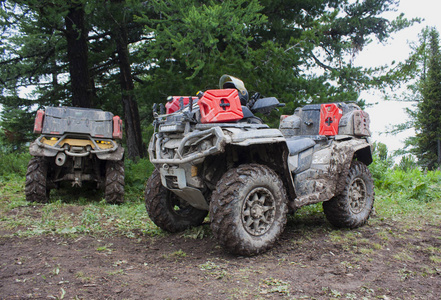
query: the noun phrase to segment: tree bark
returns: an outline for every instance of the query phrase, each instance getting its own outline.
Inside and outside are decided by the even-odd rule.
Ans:
[[[439,138],[438,137],[437,144],[437,149],[436,154],[438,157],[437,163],[438,163],[437,169],[439,170],[441,167],[441,139]]]
[[[124,111],[124,118],[126,141],[126,149],[127,157],[131,159],[141,158],[146,156],[146,147],[143,145],[138,106],[134,93],[134,85],[131,73],[131,67],[129,59],[127,30],[125,22],[121,22],[115,26],[114,37],[116,44],[119,62],[120,74],[120,83],[122,94],[122,99]]]
[[[92,85],[90,79],[88,67],[88,58],[87,33],[85,29],[84,14],[84,7],[80,4],[75,4],[69,10],[69,12],[65,18],[66,32],[67,48],[71,81],[72,103],[73,106],[91,108],[91,101],[93,93]]]

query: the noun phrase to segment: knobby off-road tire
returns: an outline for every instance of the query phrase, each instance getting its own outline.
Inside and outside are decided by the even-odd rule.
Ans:
[[[124,161],[120,160],[121,161],[106,161],[105,187],[104,194],[106,202],[110,204],[120,204],[124,202],[125,173]]]
[[[223,247],[232,253],[249,256],[261,253],[271,248],[283,231],[287,220],[287,197],[285,188],[279,176],[267,166],[256,164],[246,164],[227,171],[218,182],[216,189],[213,193],[210,208],[211,229],[214,235]]]
[[[192,206],[162,185],[159,171],[155,169],[147,182],[145,192],[145,204],[147,212],[150,218],[157,226],[166,231],[173,233],[183,231],[188,228],[201,225],[208,213],[207,211],[197,209]]]
[[[33,157],[29,162],[26,175],[25,187],[25,191],[26,201],[32,202],[47,203],[48,199],[49,190],[47,188],[47,180],[48,164],[47,160],[43,157]]]
[[[365,224],[369,218],[373,208],[374,200],[374,185],[371,173],[365,164],[357,161],[353,161],[346,179],[345,187],[342,193],[336,196],[327,202],[323,202],[323,206],[324,212],[329,222],[336,227],[356,228]]]

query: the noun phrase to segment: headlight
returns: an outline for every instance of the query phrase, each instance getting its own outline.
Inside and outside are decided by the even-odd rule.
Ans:
[[[159,130],[161,132],[183,132],[184,130],[184,126],[181,124],[173,124],[169,125],[160,125]]]

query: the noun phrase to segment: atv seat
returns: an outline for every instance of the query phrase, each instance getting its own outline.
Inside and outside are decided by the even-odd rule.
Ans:
[[[295,155],[316,145],[315,141],[313,139],[304,137],[294,137],[292,138],[291,138],[286,141],[289,151],[290,156],[291,156]]]

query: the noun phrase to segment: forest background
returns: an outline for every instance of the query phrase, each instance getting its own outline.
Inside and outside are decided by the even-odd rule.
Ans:
[[[164,102],[168,95],[194,94],[199,90],[217,87],[218,78],[225,73],[242,78],[251,94],[257,92],[267,96],[274,96],[288,105],[281,113],[290,114],[296,107],[309,103],[319,103],[335,101],[356,101],[363,107],[366,100],[361,93],[374,88],[382,90],[395,87],[404,80],[402,67],[393,63],[369,67],[357,65],[356,60],[364,48],[375,43],[387,43],[395,33],[414,24],[418,19],[407,20],[402,13],[397,13],[399,2],[392,0],[344,1],[331,0],[286,2],[282,1],[124,1],[64,1],[2,1],[1,12],[2,40],[0,62],[1,95],[0,102],[3,106],[1,126],[3,144],[13,150],[22,150],[29,141],[35,138],[31,131],[33,118],[37,109],[50,105],[68,105],[101,108],[123,116],[127,157],[133,159],[146,156],[145,145],[151,133],[151,107],[154,102]],[[276,126],[277,115],[266,120]]]

